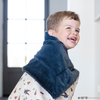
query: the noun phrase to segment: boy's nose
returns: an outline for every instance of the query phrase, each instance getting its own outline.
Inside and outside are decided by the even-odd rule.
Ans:
[[[77,35],[77,32],[75,31],[73,31],[72,34]]]

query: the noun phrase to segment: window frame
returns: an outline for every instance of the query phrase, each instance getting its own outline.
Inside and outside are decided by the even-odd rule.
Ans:
[[[8,21],[7,16],[7,4],[8,0],[3,0],[3,96],[9,96],[12,90],[16,84],[23,73],[22,70],[22,68],[18,67],[15,68],[11,67],[13,68],[8,68],[7,65],[7,19]],[[44,3],[45,9],[44,13],[45,12],[44,20],[45,24],[44,22],[44,29],[45,27],[44,31],[46,31],[46,20],[49,15],[49,0],[45,0],[45,5]]]
[[[7,19],[8,21],[7,16],[7,4],[8,0],[3,0],[3,11],[4,9],[3,13],[4,11],[3,16],[3,67],[5,67],[6,66],[7,68]],[[46,31],[46,20],[49,15],[49,0],[44,0],[45,4],[43,5],[45,6],[44,11],[45,9],[44,14],[45,12],[44,19],[44,31]]]

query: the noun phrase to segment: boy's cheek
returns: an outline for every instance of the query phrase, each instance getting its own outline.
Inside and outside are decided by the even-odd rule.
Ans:
[[[80,40],[80,36],[79,38],[77,44]]]
[[[78,35],[78,42],[80,39],[80,35]]]

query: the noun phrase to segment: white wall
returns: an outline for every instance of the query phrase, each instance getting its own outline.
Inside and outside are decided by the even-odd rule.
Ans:
[[[95,25],[95,37],[96,45],[95,46],[96,50],[96,54],[95,59],[96,57],[95,61],[96,65],[95,67],[95,71],[96,75],[95,82],[96,85],[95,86],[96,96],[100,98],[100,40],[99,42],[100,38],[100,0],[95,0],[95,20],[96,18]],[[98,85],[99,87],[99,92],[98,89]]]
[[[96,46],[95,44],[96,50],[96,59],[95,60],[96,64],[95,68],[96,68],[95,74],[96,72],[96,78],[94,79],[96,79],[95,83],[97,84],[95,85],[96,91],[96,96],[99,96],[100,99],[100,92],[98,92],[98,86],[100,86],[100,20],[95,23],[95,28],[96,32],[95,30],[96,40]]]
[[[95,80],[96,86],[95,85],[96,91],[96,96],[100,98],[100,90],[99,88],[99,93],[98,90],[98,85],[99,87],[100,88],[100,17],[99,15],[99,20],[95,22],[95,35],[96,39],[95,37],[96,43],[95,47],[96,49],[96,59],[95,60],[96,64],[95,68],[96,68],[95,74],[96,72],[96,82]],[[97,13],[95,17],[97,17],[99,13],[100,16],[100,11],[98,14]],[[99,9],[95,9],[98,10],[100,10],[100,6]],[[98,3],[100,4],[100,0],[99,1]],[[99,11],[95,11],[97,12]]]
[[[2,42],[3,29],[3,0],[0,0],[0,98],[2,95],[2,47],[3,45],[2,46],[3,40]]]
[[[95,16],[96,18],[99,14],[100,16],[100,0],[95,0]]]
[[[94,13],[94,0],[68,0],[69,7],[68,8],[69,10],[74,11],[79,14],[81,21],[81,25],[80,30],[81,28],[80,35],[80,40],[79,44],[75,48],[70,51],[69,51],[71,59],[77,69],[79,69],[80,73],[80,76],[78,84],[76,90],[74,98],[74,100],[78,100],[78,97],[86,97],[86,96],[91,98],[94,97],[95,97],[95,30],[94,26],[95,28]]]

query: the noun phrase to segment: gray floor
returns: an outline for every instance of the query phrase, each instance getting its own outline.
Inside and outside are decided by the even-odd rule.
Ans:
[[[7,98],[0,98],[0,100],[7,100]]]

